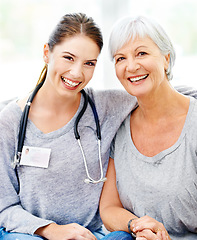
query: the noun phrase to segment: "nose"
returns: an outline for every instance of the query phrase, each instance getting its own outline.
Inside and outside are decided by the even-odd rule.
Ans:
[[[83,75],[83,67],[81,63],[74,63],[70,68],[70,74],[71,74],[73,78],[78,79]]]
[[[137,71],[140,67],[140,66],[136,58],[130,57],[132,58],[128,58],[126,64],[126,71],[131,72],[136,72],[136,69]]]

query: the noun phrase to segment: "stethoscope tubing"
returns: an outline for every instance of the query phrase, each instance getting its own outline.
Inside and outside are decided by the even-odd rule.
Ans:
[[[101,143],[100,145],[101,139],[101,133],[99,120],[97,112],[95,105],[90,97],[86,93],[84,90],[81,90],[82,95],[83,93],[84,99],[84,105],[82,109],[78,115],[75,122],[74,127],[74,131],[75,137],[77,140],[82,154],[87,177],[84,181],[87,183],[96,183],[103,182],[107,179],[105,178],[103,178],[103,170],[101,158]],[[95,180],[91,177],[89,173],[87,164],[86,157],[81,144],[80,137],[78,130],[78,124],[86,109],[88,103],[89,103],[93,112],[93,115],[95,120],[97,137],[98,151],[99,156],[100,174],[100,179],[96,180]]]
[[[78,124],[81,118],[85,112],[87,108],[88,102],[88,96],[85,92],[84,90],[81,90],[82,95],[83,93],[84,99],[84,104],[81,111],[79,113],[75,121],[74,128],[74,133],[75,137],[77,140],[81,138],[80,137],[78,130]]]
[[[82,154],[86,172],[87,176],[87,177],[84,181],[87,183],[98,183],[103,182],[107,179],[103,177],[103,170],[101,158],[101,133],[99,119],[95,105],[92,100],[86,92],[82,89],[81,92],[83,94],[84,100],[84,104],[75,121],[74,128],[74,133],[75,137],[78,142]],[[85,112],[87,108],[88,103],[90,104],[93,114],[96,126],[96,130],[97,138],[99,159],[100,171],[100,179],[96,180],[93,179],[90,175],[88,170],[86,158],[81,144],[80,137],[78,130],[78,125],[81,118]],[[16,155],[15,155],[13,164],[12,165],[14,169],[18,166],[20,165],[21,156],[22,154],[22,150],[24,143],[26,131],[29,112],[31,104],[34,98],[38,91],[42,86],[44,82],[45,81],[41,81],[36,87],[33,92],[28,99],[21,117],[19,128],[18,142]]]
[[[18,138],[17,153],[15,157],[16,164],[13,165],[17,165],[20,163],[21,153],[22,155],[22,150],[24,143],[25,136],[26,132],[27,123],[30,107],[31,104],[34,98],[38,91],[41,87],[43,85],[44,81],[40,83],[39,83],[36,87],[33,92],[28,99],[22,114],[20,122],[19,133]],[[14,167],[16,166],[12,166]]]
[[[96,130],[98,139],[101,140],[101,133],[99,119],[96,109],[95,105],[92,100],[89,96],[88,94],[88,101],[92,109],[95,120],[96,126]]]

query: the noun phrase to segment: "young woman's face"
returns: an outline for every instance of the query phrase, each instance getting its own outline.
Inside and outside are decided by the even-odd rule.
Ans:
[[[159,49],[155,43],[148,37],[143,38],[138,38],[131,40],[115,53],[114,57],[115,61],[115,66],[116,74],[118,78],[126,90],[132,95],[138,97],[143,96],[146,94],[152,93],[164,80],[168,80],[165,71],[168,67],[169,61],[169,55],[166,56],[162,55]]]
[[[98,56],[100,52],[99,48],[95,42],[87,36],[79,34],[73,37],[67,38],[59,44],[55,46],[51,52],[47,43],[44,47],[44,62],[48,65],[48,69],[46,79],[47,84],[50,83],[60,95],[71,94],[76,94],[85,87],[90,80],[92,78],[97,61]]]

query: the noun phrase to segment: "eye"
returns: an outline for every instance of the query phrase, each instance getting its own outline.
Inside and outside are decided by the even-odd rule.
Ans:
[[[65,59],[71,61],[75,60],[72,58],[74,57],[69,56],[64,56]]]
[[[120,57],[116,59],[115,58],[115,63],[117,63],[125,59],[124,57]]]
[[[147,55],[147,53],[145,52],[140,52],[136,55],[141,56]]]
[[[97,64],[95,62],[89,61],[84,64],[88,66],[93,66],[93,67]]]

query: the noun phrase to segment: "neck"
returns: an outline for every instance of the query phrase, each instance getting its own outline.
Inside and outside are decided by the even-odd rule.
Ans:
[[[70,95],[61,96],[56,92],[44,83],[36,95],[33,101],[32,108],[37,108],[52,112],[55,114],[59,114],[63,113],[64,114],[68,112],[73,112],[77,111],[78,108],[80,103],[81,94],[79,93],[73,94],[72,96]]]
[[[169,82],[167,82],[162,84],[156,89],[147,96],[143,96],[138,98],[138,103],[139,105],[138,110],[141,116],[142,117],[148,121],[154,123],[158,121],[158,120],[162,118],[166,118],[168,116],[174,116],[174,114],[179,113],[182,109],[184,105],[184,109],[188,107],[189,99],[179,93],[171,86]]]

